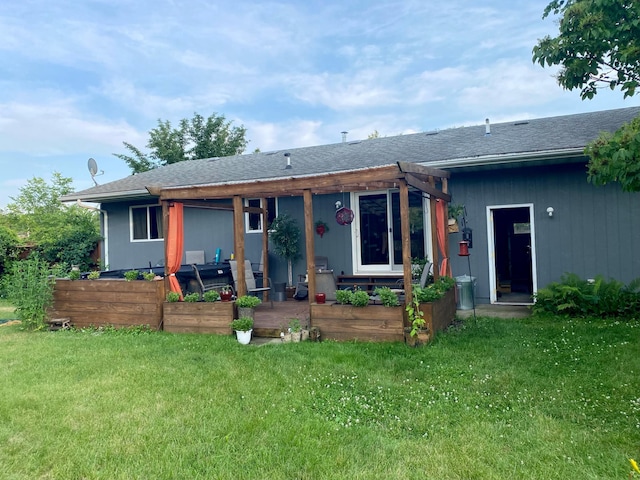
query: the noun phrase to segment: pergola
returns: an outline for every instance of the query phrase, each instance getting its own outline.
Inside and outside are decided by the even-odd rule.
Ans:
[[[399,188],[403,274],[405,298],[412,299],[409,211],[409,186],[428,194],[431,208],[432,255],[434,266],[439,264],[436,216],[437,201],[442,199],[444,207],[444,220],[446,229],[447,205],[451,198],[448,192],[449,172],[406,162],[398,162],[389,165],[321,174],[294,176],[239,182],[172,187],[146,187],[150,194],[158,196],[163,208],[163,226],[166,233],[170,220],[169,205],[176,201],[188,206],[232,210],[234,219],[234,252],[240,265],[244,264],[245,256],[244,233],[244,212],[258,213],[262,215],[263,225],[267,224],[267,208],[245,207],[243,198],[261,198],[264,207],[268,198],[290,196],[301,196],[304,203],[304,226],[308,279],[309,301],[313,301],[316,293],[313,204],[313,195]],[[268,229],[263,227],[263,249],[264,277],[269,276],[268,255]],[[238,268],[237,295],[246,295],[246,285],[244,269]],[[444,242],[443,258],[449,258],[448,242]],[[439,276],[439,269],[434,267],[434,278]],[[219,201],[232,199],[232,205]],[[167,246],[165,241],[165,258]]]

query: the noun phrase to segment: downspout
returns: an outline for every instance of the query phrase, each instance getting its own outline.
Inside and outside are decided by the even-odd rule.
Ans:
[[[109,251],[108,244],[108,212],[88,204],[84,203],[79,199],[77,199],[77,205],[81,207],[89,210],[96,211],[103,215],[103,227],[104,238],[103,242],[104,248],[104,269],[109,271]]]

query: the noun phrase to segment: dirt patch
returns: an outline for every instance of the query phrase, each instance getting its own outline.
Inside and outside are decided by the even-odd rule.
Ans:
[[[12,320],[1,323],[0,322],[0,327],[7,326],[16,325],[21,323],[21,321],[17,320]]]

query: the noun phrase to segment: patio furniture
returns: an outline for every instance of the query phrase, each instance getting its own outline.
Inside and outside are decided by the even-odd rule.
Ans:
[[[244,268],[246,288],[249,295],[255,295],[259,293],[263,293],[270,292],[272,283],[270,278],[263,278],[263,287],[257,287],[255,278],[251,263],[249,260],[245,260]],[[229,262],[236,291],[238,291],[238,266],[236,260],[230,260]],[[273,308],[273,301],[270,295],[269,298],[271,304],[271,308]],[[266,286],[265,287],[265,281],[266,279]]]

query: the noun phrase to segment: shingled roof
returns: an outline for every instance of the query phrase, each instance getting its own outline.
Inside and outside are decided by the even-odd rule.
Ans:
[[[488,136],[483,125],[364,140],[227,157],[187,161],[165,166],[65,196],[62,201],[80,201],[103,202],[148,196],[147,186],[168,187],[210,185],[251,182],[256,180],[311,176],[333,172],[350,171],[392,164],[401,161],[448,169],[463,167],[502,164],[514,161],[529,161],[582,156],[583,148],[603,131],[614,131],[640,114],[640,107],[627,108],[580,114],[492,124]],[[285,152],[290,154],[291,168],[286,170]]]

